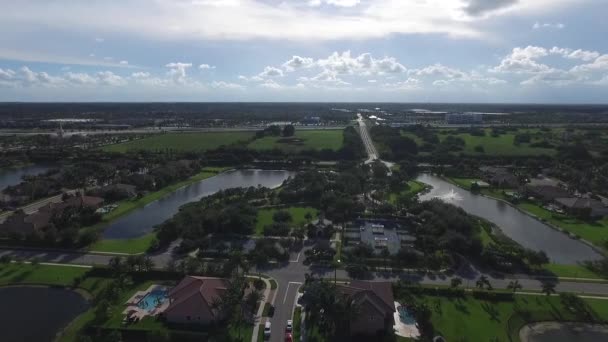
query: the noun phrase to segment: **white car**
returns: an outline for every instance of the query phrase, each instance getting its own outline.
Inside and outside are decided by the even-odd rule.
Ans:
[[[264,337],[265,339],[269,339],[271,334],[271,322],[267,321],[265,324],[264,331]]]
[[[286,328],[286,332],[292,332],[293,327],[292,320],[287,320]]]

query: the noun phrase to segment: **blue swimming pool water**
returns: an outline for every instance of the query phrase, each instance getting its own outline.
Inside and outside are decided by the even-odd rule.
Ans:
[[[399,306],[398,309],[400,320],[403,323],[408,325],[412,325],[416,324],[416,321],[412,313],[404,306]]]
[[[147,311],[151,311],[155,308],[163,303],[167,300],[167,290],[157,289],[152,291],[142,298],[138,303],[138,307]]]

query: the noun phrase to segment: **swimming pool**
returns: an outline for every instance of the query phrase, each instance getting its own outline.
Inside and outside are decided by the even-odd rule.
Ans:
[[[415,325],[416,323],[415,317],[414,317],[412,312],[409,311],[407,307],[403,306],[399,306],[398,309],[400,321],[404,324],[411,325]]]
[[[137,305],[139,308],[149,312],[159,306],[167,300],[167,293],[166,289],[154,289],[143,297],[138,303]]]

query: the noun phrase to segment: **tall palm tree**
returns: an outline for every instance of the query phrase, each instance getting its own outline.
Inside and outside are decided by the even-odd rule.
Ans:
[[[542,285],[542,293],[544,293],[548,296],[550,296],[552,294],[556,293],[555,284],[553,283],[548,282],[544,282]]]
[[[512,290],[514,293],[523,288],[523,287],[519,282],[518,280],[513,280],[515,281],[510,281],[507,287],[507,288]]]

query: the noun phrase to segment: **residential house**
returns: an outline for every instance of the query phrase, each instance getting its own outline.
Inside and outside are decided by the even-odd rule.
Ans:
[[[128,184],[113,184],[102,187],[91,191],[90,193],[96,196],[103,197],[103,198],[118,199],[133,198],[137,196],[136,186]]]
[[[5,234],[18,234],[27,235],[38,231],[43,230],[49,226],[52,215],[52,212],[40,212],[40,211],[30,215],[20,212],[14,214],[8,217],[0,226],[0,233]]]
[[[601,218],[608,215],[608,208],[600,201],[588,198],[566,197],[568,198],[558,198],[554,201],[563,208],[567,212],[573,215],[581,217],[597,218]]]
[[[395,307],[391,282],[371,282],[367,281],[353,280],[347,285],[338,285],[338,291],[353,300],[358,309],[358,313],[355,318],[350,323],[350,330],[351,335],[363,334],[364,335],[375,335],[392,329],[394,317]]]
[[[217,310],[214,305],[221,297],[227,289],[228,284],[226,279],[209,277],[187,276],[175,287],[167,294],[170,302],[169,306],[164,310],[163,314],[167,321],[172,323],[189,324],[198,324],[205,325],[224,319],[225,315]]]
[[[556,186],[546,185],[536,186],[528,184],[525,187],[526,193],[528,196],[532,196],[544,202],[552,202],[559,198],[563,198],[570,197],[569,192],[562,188]]]
[[[102,198],[87,196],[72,196],[62,202],[57,203],[51,202],[40,208],[35,213],[28,215],[22,212],[17,212],[6,219],[4,223],[0,225],[0,232],[7,234],[13,233],[17,233],[26,235],[38,231],[44,230],[50,225],[53,215],[61,214],[66,209],[72,207],[80,208],[89,207],[95,209],[99,208],[103,202]]]
[[[483,166],[485,167],[480,167],[480,170],[483,174],[486,181],[493,186],[501,188],[515,188],[519,187],[519,179],[511,172],[507,168],[501,167]]]

